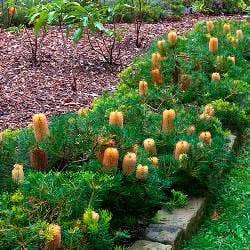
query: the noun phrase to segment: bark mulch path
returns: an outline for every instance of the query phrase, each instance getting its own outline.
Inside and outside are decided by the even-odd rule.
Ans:
[[[133,24],[119,24],[119,27],[123,28],[125,32],[125,36],[122,42],[121,48],[122,64],[114,67],[108,66],[102,61],[98,57],[95,52],[91,50],[86,38],[82,39],[76,48],[70,40],[65,41],[62,37],[59,28],[54,28],[50,30],[44,39],[41,51],[43,60],[40,66],[34,67],[29,60],[30,56],[30,52],[27,39],[27,32],[22,32],[17,34],[6,32],[0,33],[0,129],[11,128],[18,128],[26,126],[31,121],[33,113],[44,112],[48,115],[48,117],[77,110],[81,107],[90,105],[94,98],[100,95],[106,90],[113,90],[119,81],[118,73],[132,62],[134,57],[145,52],[152,41],[158,36],[166,33],[171,30],[177,30],[179,34],[190,30],[197,21],[212,19],[231,18],[240,18],[240,16],[229,17],[219,16],[208,17],[201,15],[191,15],[183,17],[180,21],[172,22],[166,21],[155,24],[145,24],[142,29],[144,39],[142,48],[138,49],[134,44],[134,28]]]

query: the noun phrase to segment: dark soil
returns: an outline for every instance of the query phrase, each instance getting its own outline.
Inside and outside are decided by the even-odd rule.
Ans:
[[[4,32],[0,33],[0,129],[11,128],[18,128],[26,126],[31,120],[33,114],[39,112],[44,112],[49,116],[75,111],[81,107],[90,105],[92,101],[106,90],[114,90],[117,83],[119,82],[118,73],[132,62],[133,58],[140,54],[145,53],[152,40],[158,36],[166,33],[171,30],[175,30],[180,34],[190,30],[197,21],[210,19],[229,18],[240,18],[240,16],[229,17],[219,16],[208,17],[201,15],[190,15],[182,18],[182,20],[173,22],[166,21],[155,24],[145,24],[142,28],[142,34],[144,38],[142,47],[138,49],[135,45],[134,28],[134,24],[119,24],[118,27],[124,29],[124,37],[121,44],[121,60],[118,61],[119,65],[111,66],[106,64],[90,47],[86,37],[80,41],[78,45],[74,46],[71,40],[62,37],[61,33],[59,28],[52,28],[44,38],[39,55],[40,60],[37,66],[32,65],[30,47],[28,36],[29,31],[17,33]]]

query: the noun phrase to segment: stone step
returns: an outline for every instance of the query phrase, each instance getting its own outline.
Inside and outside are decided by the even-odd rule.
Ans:
[[[136,241],[130,249],[133,250],[172,250],[172,246],[170,245],[166,245],[161,243],[155,242],[144,240],[139,240],[137,241]]]

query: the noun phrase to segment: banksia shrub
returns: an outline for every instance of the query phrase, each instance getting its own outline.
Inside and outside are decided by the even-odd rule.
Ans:
[[[212,137],[210,132],[202,132],[199,137],[203,142],[204,143],[208,145],[210,145],[212,141]]]
[[[212,72],[211,80],[214,81],[220,81],[221,80],[220,73],[216,72],[214,72],[213,74]]]
[[[214,24],[213,21],[207,21],[206,26],[207,24],[207,30],[209,34],[214,28]]]
[[[98,222],[100,218],[99,214],[94,211],[91,211],[89,210],[85,212],[83,216],[83,221],[85,225],[88,225],[94,223],[98,223]]]
[[[32,150],[31,155],[31,162],[33,169],[40,171],[41,171],[45,170],[48,164],[48,156],[46,152],[38,148]]]
[[[89,111],[89,109],[87,108],[82,108],[84,107],[80,108],[77,112],[78,115],[84,117],[88,115]]]
[[[180,141],[178,142],[177,142],[175,147],[174,154],[176,160],[179,160],[180,155],[183,154],[187,154],[190,148],[190,144],[188,142],[184,141]]]
[[[172,31],[168,33],[168,41],[171,46],[174,46],[176,44],[177,40],[177,35],[175,31]]]
[[[176,112],[172,109],[168,110],[166,110],[163,112],[162,129],[164,131],[169,131],[173,130],[175,126],[174,125],[174,121],[176,117]]]
[[[151,72],[153,82],[157,85],[161,85],[163,82],[162,75],[160,69],[153,69]]]
[[[12,177],[13,181],[17,183],[17,184],[21,184],[19,183],[23,182],[24,176],[23,165],[17,164],[15,164],[12,170]]]
[[[192,80],[190,76],[185,74],[183,75],[181,75],[180,82],[180,87],[183,91],[187,91],[190,86],[192,82]]]
[[[151,157],[150,160],[153,166],[157,168],[159,167],[159,159],[156,157]]]
[[[164,40],[160,40],[162,41],[158,41],[157,46],[160,52],[161,57],[162,59],[166,59],[167,55],[166,45],[166,41]]]
[[[40,142],[49,135],[49,131],[47,118],[46,118],[45,114],[41,113],[39,114],[35,114],[33,117],[33,129],[36,141],[39,143]]]
[[[148,176],[148,166],[142,166],[140,163],[137,167],[136,172],[136,178],[140,180],[146,180]]]
[[[115,112],[111,112],[109,118],[109,124],[112,125],[116,125],[120,127],[123,127],[124,123],[124,119],[123,114],[122,112],[114,111]]]
[[[195,126],[193,125],[191,126],[187,129],[187,133],[190,135],[195,134],[196,130]]]
[[[124,175],[128,175],[133,173],[135,169],[137,158],[136,154],[134,153],[129,153],[131,152],[127,153],[124,157],[122,167],[122,171]]]
[[[145,151],[149,153],[151,155],[155,155],[157,153],[156,148],[155,141],[153,139],[149,138],[147,139],[145,139],[143,143]]]
[[[47,244],[45,249],[52,250],[57,250],[61,249],[62,245],[61,247],[61,227],[59,225],[55,224],[50,224],[49,227],[49,235],[51,239]]]
[[[148,86],[147,82],[143,81],[140,81],[139,84],[139,95],[145,97],[148,95]]]
[[[10,7],[8,11],[10,17],[14,17],[17,13],[17,11],[16,7]]]
[[[223,29],[224,33],[228,34],[228,32],[229,34],[231,29],[230,25],[231,24],[224,24]]]
[[[161,55],[158,53],[154,53],[153,52],[151,61],[152,65],[152,69],[154,70],[155,69],[160,69],[161,65],[160,63],[161,61]]]
[[[216,53],[217,52],[219,47],[218,40],[217,38],[213,37],[211,39],[210,37],[209,46],[209,51],[213,53]]]
[[[238,40],[242,40],[244,36],[242,30],[237,30],[236,32],[236,36]]]
[[[103,157],[103,161],[102,161],[104,169],[108,170],[117,169],[118,165],[119,155],[119,153],[117,149],[112,147],[107,148],[104,152]]]

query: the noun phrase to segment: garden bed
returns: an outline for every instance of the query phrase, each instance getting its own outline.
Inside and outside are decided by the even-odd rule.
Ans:
[[[1,182],[0,209],[0,244],[8,249],[12,248],[51,249],[77,249],[115,249],[132,245],[131,235],[139,225],[151,224],[155,228],[156,212],[162,209],[180,208],[190,203],[189,197],[203,197],[209,193],[213,195],[224,176],[234,167],[234,155],[228,148],[230,130],[241,134],[249,124],[249,113],[248,100],[250,75],[246,73],[250,69],[249,22],[226,21],[217,22],[199,23],[193,31],[180,38],[175,32],[168,33],[166,40],[155,41],[146,55],[137,59],[120,74],[121,82],[113,94],[107,93],[95,101],[91,109],[82,109],[75,113],[65,114],[48,120],[45,114],[37,114],[33,116],[33,122],[29,128],[14,131],[6,130],[1,134],[0,147]],[[154,240],[158,235],[146,229],[147,239]],[[170,221],[162,211],[160,221]],[[160,230],[170,227],[160,225]]]
[[[121,52],[122,58],[119,66],[110,66],[99,60],[98,57],[90,48],[86,38],[81,41],[76,48],[70,40],[66,42],[67,49],[66,51],[59,28],[53,28],[45,38],[42,48],[43,60],[41,66],[35,67],[30,63],[30,55],[29,44],[27,35],[23,32],[16,34],[5,32],[1,32],[0,51],[1,58],[0,63],[0,90],[1,94],[0,103],[0,129],[11,128],[20,128],[26,126],[30,121],[33,114],[39,112],[46,112],[48,117],[76,110],[83,106],[89,106],[94,99],[106,90],[114,90],[119,80],[118,73],[132,62],[133,58],[145,52],[148,48],[151,42],[158,36],[166,33],[171,30],[177,30],[179,35],[189,31],[197,21],[210,19],[210,17],[202,15],[190,15],[183,17],[179,22],[169,22],[167,21],[155,24],[145,24],[142,28],[142,32],[144,39],[142,48],[136,48],[134,41],[134,24],[120,24],[119,27],[125,29],[125,35],[122,43]],[[215,16],[211,19],[219,19],[224,18],[223,16]],[[241,19],[240,15],[226,18]],[[71,87],[76,83],[76,90]]]

